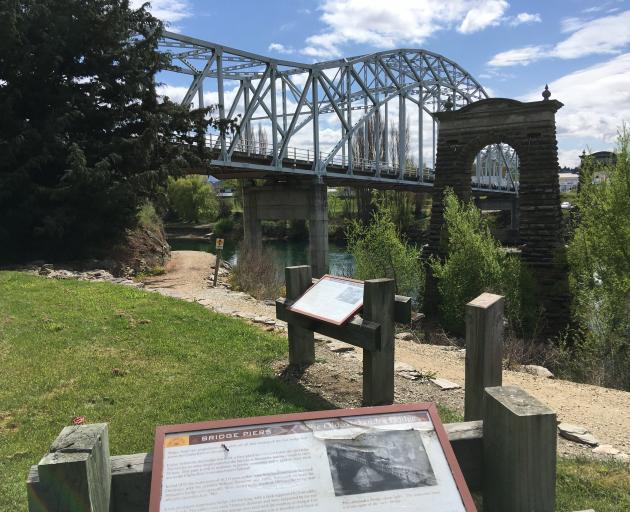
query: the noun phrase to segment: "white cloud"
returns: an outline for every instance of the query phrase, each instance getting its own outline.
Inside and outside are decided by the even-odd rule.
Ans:
[[[468,11],[464,19],[458,28],[459,32],[467,34],[476,32],[484,29],[490,26],[495,26],[500,23],[504,13],[510,4],[503,0],[482,2]]]
[[[616,139],[617,131],[624,122],[630,121],[630,53],[625,53],[602,63],[573,72],[548,84],[553,97],[564,103],[564,107],[557,113],[558,137],[590,138],[611,144]],[[541,87],[521,99],[528,101],[540,99]]]
[[[630,23],[630,9],[618,15],[604,17],[586,23],[565,40],[556,45],[553,51],[553,56],[565,59],[578,58],[586,55],[595,54],[615,53],[630,43],[630,31],[628,27]]]
[[[149,10],[152,15],[167,23],[168,24],[177,22],[189,17],[192,16],[192,8],[188,0],[150,0]],[[131,0],[130,4],[132,8],[136,9],[142,6],[147,0]]]
[[[321,21],[327,26],[325,31],[307,38],[303,54],[317,58],[339,57],[342,53],[341,46],[347,43],[354,43],[371,45],[379,48],[392,47],[403,44],[420,45],[439,30],[456,29],[462,33],[472,33],[500,23],[509,4],[504,0],[452,0],[447,2],[442,0],[390,0],[386,2],[376,2],[372,0],[324,0],[321,6]]]
[[[505,67],[517,65],[521,65],[525,66],[534,61],[537,60],[545,55],[545,46],[528,46],[522,48],[510,50],[496,54],[488,63],[491,67]]]
[[[268,50],[280,53],[290,54],[294,53],[294,49],[292,47],[288,47],[284,45],[281,43],[277,43],[273,42],[268,46]]]
[[[526,65],[534,61],[547,58],[573,59],[596,54],[611,54],[618,53],[630,43],[630,32],[627,27],[630,26],[630,9],[618,15],[604,17],[586,22],[577,18],[568,18],[562,21],[562,32],[571,32],[570,36],[553,46],[535,45],[510,50],[496,54],[489,62],[489,66],[500,67],[519,65]]]
[[[532,13],[522,12],[513,17],[509,18],[508,24],[511,26],[517,26],[523,24],[534,23],[538,23],[542,21],[541,17],[539,13]]]

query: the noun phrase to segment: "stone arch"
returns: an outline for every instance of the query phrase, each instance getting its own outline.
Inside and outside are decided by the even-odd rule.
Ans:
[[[481,100],[454,111],[441,112],[434,114],[439,123],[436,172],[430,230],[429,249],[432,254],[440,255],[440,242],[443,220],[442,196],[446,187],[451,187],[460,198],[467,200],[471,197],[471,172],[469,164],[477,152],[487,145],[501,142],[509,144],[519,155],[520,169],[518,197],[519,235],[523,259],[534,273],[547,319],[548,332],[556,331],[567,322],[568,314],[568,296],[566,270],[562,255],[560,195],[558,176],[559,169],[556,136],[555,113],[564,105],[556,100],[548,100],[548,94],[543,101],[525,103],[510,99],[497,98]]]

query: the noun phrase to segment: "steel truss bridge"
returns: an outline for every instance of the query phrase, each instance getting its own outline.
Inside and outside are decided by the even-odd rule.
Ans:
[[[179,34],[165,31],[159,49],[171,56],[170,71],[189,76],[191,81],[182,104],[203,107],[209,95],[213,104],[217,104],[219,117],[223,119],[241,115],[239,131],[233,135],[215,132],[206,134],[206,146],[209,150],[208,172],[220,178],[263,178],[309,177],[330,185],[368,186],[375,188],[396,188],[419,191],[433,185],[438,125],[431,114],[450,108],[456,109],[489,96],[478,82],[457,64],[444,56],[422,49],[401,49],[312,64],[270,58]],[[518,158],[512,148],[502,145],[487,146],[477,155],[471,170],[473,191],[479,194],[516,194],[518,190]],[[426,159],[425,140],[431,140],[431,157]],[[415,131],[409,127],[413,119]]]

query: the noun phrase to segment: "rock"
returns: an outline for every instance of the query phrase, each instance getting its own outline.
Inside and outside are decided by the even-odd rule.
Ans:
[[[599,443],[593,435],[586,429],[580,426],[567,423],[559,423],[558,429],[561,436],[569,440],[594,447],[599,445]]]
[[[617,455],[621,453],[620,450],[619,450],[615,448],[611,445],[600,445],[598,446],[592,450],[593,453],[612,456]]]
[[[618,461],[626,463],[630,462],[630,455],[629,455],[625,453],[620,453],[616,455],[614,455],[614,459]]]
[[[413,333],[409,332],[403,332],[395,335],[395,338],[399,340],[413,340],[415,337]]]
[[[554,377],[553,373],[546,368],[542,366],[536,365],[522,365],[516,370],[518,371],[545,378],[553,379]]]
[[[339,353],[353,351],[354,347],[350,345],[340,342],[333,341],[327,344],[327,348],[333,352]]]
[[[275,300],[267,299],[263,301],[266,306],[271,306],[271,307],[275,306]]]
[[[423,376],[421,372],[420,372],[412,366],[406,363],[402,363],[398,362],[400,363],[395,363],[395,372],[400,376],[406,379],[411,380],[420,380]]]
[[[461,349],[457,351],[457,356],[462,359],[465,359],[466,355],[466,349]]]
[[[459,389],[462,387],[461,386],[457,384],[446,379],[438,378],[434,378],[436,379],[429,379],[442,390],[448,390]]]
[[[51,264],[43,264],[39,270],[39,275],[46,276],[50,274],[53,270],[53,265]]]

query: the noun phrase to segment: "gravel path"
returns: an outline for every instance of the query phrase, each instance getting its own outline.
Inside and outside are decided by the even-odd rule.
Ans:
[[[630,393],[611,389],[559,380],[554,380],[512,371],[503,371],[503,384],[519,386],[558,413],[558,420],[584,426],[603,444],[610,444],[625,453],[630,453]],[[145,281],[147,289],[153,289],[163,294],[199,302],[210,309],[256,322],[268,330],[274,329],[271,322],[275,317],[275,308],[272,302],[262,303],[243,293],[229,291],[224,280],[228,272],[221,269],[219,287],[213,289],[209,283],[214,263],[214,255],[195,251],[173,251],[166,275],[149,278]],[[336,406],[356,406],[360,404],[361,388],[361,351],[353,349],[343,353],[334,353],[327,349],[329,340],[318,336],[317,351],[317,362],[302,374],[289,376],[297,380],[309,390],[316,393]],[[425,375],[434,375],[464,386],[464,358],[460,352],[443,347],[400,340],[396,340],[396,362],[409,364]],[[463,412],[463,390],[440,391],[435,385],[426,382],[412,381],[396,376],[396,402],[436,401]],[[560,453],[591,454],[588,448],[561,439],[559,446]],[[286,376],[285,365],[279,362],[277,372]],[[275,330],[284,331],[284,322],[277,322]]]

